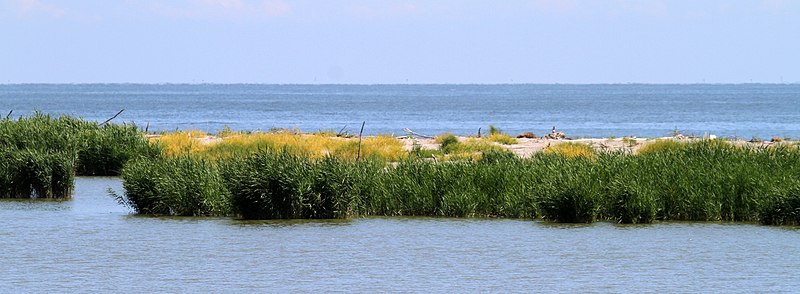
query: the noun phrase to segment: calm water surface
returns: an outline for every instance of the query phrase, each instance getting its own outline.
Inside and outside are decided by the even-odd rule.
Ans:
[[[237,130],[267,130],[272,127],[295,128],[310,132],[326,129],[341,130],[357,133],[362,121],[366,122],[365,132],[369,134],[384,133],[403,134],[403,129],[408,128],[424,134],[440,134],[448,131],[463,135],[472,134],[492,124],[512,134],[530,131],[541,135],[555,126],[574,137],[638,136],[643,137],[659,137],[668,135],[675,129],[698,135],[736,136],[749,139],[754,135],[768,140],[773,136],[800,138],[800,84],[682,85],[247,85],[168,85],[122,84],[49,85],[29,84],[25,85],[0,85],[0,116],[13,109],[15,117],[37,110],[47,113],[81,116],[91,120],[103,121],[122,109],[127,109],[117,121],[133,121],[143,127],[149,123],[151,130],[198,129],[215,132],[227,126]]]
[[[0,247],[0,286],[5,293],[98,292],[316,292],[322,290],[357,292],[397,291],[402,292],[641,292],[793,292],[800,288],[800,279],[796,275],[800,262],[800,229],[791,227],[770,227],[744,224],[692,223],[666,223],[642,226],[624,226],[602,223],[587,225],[560,225],[524,220],[401,218],[372,218],[343,221],[290,221],[248,222],[225,218],[158,218],[133,216],[106,194],[107,187],[121,192],[121,180],[112,178],[78,178],[74,200],[59,202],[31,201],[0,201]]]

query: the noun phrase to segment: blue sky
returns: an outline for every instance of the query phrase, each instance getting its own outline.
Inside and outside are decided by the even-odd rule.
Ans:
[[[180,0],[167,1],[145,0],[0,0],[0,83],[70,83],[105,82],[182,83],[620,83],[691,83],[800,82],[800,1],[785,0],[723,1],[544,0],[512,1],[398,1]]]

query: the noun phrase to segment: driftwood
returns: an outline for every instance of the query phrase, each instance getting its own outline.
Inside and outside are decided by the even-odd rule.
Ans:
[[[98,125],[102,125],[101,126],[106,124],[117,117],[117,116],[121,114],[125,109],[123,109],[121,110],[112,117],[101,123]]]
[[[431,136],[423,135],[415,132],[407,128],[404,129],[405,132],[415,136],[422,137],[422,138],[435,139],[435,137]]]

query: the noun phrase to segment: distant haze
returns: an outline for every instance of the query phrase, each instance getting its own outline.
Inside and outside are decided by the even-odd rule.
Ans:
[[[340,1],[233,0],[117,1],[95,0],[0,0],[0,83],[335,83],[339,84],[358,83],[694,83],[799,83],[800,75],[800,1],[782,0],[745,1],[725,0],[698,1],[570,0],[489,1],[440,0],[436,1]]]

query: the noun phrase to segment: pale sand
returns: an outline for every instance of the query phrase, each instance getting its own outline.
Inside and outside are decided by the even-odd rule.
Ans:
[[[660,138],[613,138],[591,139],[560,139],[560,140],[536,138],[531,139],[523,138],[517,138],[518,144],[506,145],[493,143],[508,149],[517,155],[523,157],[528,157],[551,146],[567,142],[580,143],[587,144],[599,151],[624,151],[636,153],[643,146],[659,140],[674,140],[684,142],[699,140],[703,138],[671,137],[664,137]],[[405,150],[411,150],[415,141],[424,149],[435,149],[439,148],[439,144],[435,143],[435,139],[423,138],[418,138],[410,139],[407,137],[398,137],[397,139],[404,143]],[[775,143],[768,141],[753,142],[741,140],[729,141],[736,145],[742,146],[746,145],[755,146],[767,146]],[[459,141],[464,141],[469,137],[458,137]],[[783,141],[785,142],[796,143],[796,141]]]
[[[622,138],[608,139],[590,139],[558,140],[535,138],[531,139],[525,138],[517,138],[518,144],[506,145],[497,143],[493,143],[497,145],[508,149],[517,155],[523,157],[528,157],[537,152],[539,152],[550,146],[566,142],[570,142],[587,144],[598,150],[610,151],[613,150],[620,150],[635,151],[648,142],[652,142],[656,140],[636,139],[635,145],[631,139],[624,143]],[[424,149],[435,149],[439,148],[439,144],[435,143],[435,139],[421,138],[410,139],[406,137],[397,137],[403,143],[406,150],[411,150],[415,141]],[[458,137],[459,141],[464,141],[468,137]]]

